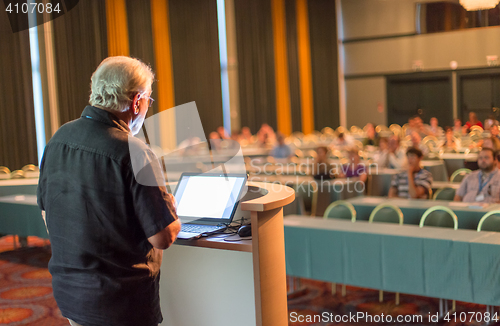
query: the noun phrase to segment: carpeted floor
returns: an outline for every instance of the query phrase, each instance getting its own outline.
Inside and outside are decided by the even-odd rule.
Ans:
[[[299,326],[360,325],[483,325],[487,323],[475,321],[480,317],[484,317],[486,306],[457,302],[457,320],[429,322],[429,315],[435,315],[438,311],[438,299],[400,294],[400,305],[395,304],[395,293],[384,293],[384,302],[379,303],[378,298],[379,292],[375,290],[347,287],[347,294],[344,298],[340,293],[341,286],[337,284],[337,293],[332,296],[330,284],[311,280],[302,280],[301,285],[302,290],[294,295],[290,295],[288,299],[289,317],[289,325]],[[47,265],[50,258],[50,248],[47,241],[34,237],[28,237],[29,247],[14,249],[12,236],[0,237],[0,325],[7,325],[66,326],[70,324],[62,317],[52,294],[51,277],[47,269]],[[422,316],[422,322],[416,321],[399,323],[395,322],[398,315],[405,316]],[[364,317],[356,322],[352,319],[348,320],[348,316],[359,316],[364,313]],[[382,314],[386,317],[383,321],[375,319]],[[372,316],[373,322],[366,321],[367,315]],[[467,322],[460,322],[460,316],[466,317]],[[387,321],[388,316],[393,319],[392,323]],[[473,321],[469,322],[473,311]],[[498,322],[489,325],[500,325]],[[341,317],[347,321],[342,322]]]

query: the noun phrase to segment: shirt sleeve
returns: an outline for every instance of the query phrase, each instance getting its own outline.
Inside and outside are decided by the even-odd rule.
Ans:
[[[432,175],[429,171],[425,170],[423,171],[425,171],[422,176],[416,179],[415,181],[415,185],[424,187],[427,191],[428,194],[430,191],[433,179]]]
[[[176,209],[171,199],[168,195],[166,187],[162,184],[152,185],[140,181],[147,180],[159,180],[163,179],[163,174],[159,162],[153,152],[147,149],[144,156],[150,161],[139,171],[133,171],[130,166],[131,178],[131,192],[135,214],[145,234],[148,238],[156,234],[165,228],[177,219]]]

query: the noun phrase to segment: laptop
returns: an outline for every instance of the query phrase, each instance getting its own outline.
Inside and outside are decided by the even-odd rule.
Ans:
[[[215,173],[183,173],[176,187],[174,194],[177,204],[177,214],[182,223],[181,230],[177,237],[179,239],[193,239],[225,230],[232,221],[237,207],[242,190],[246,184],[247,178],[247,174]]]

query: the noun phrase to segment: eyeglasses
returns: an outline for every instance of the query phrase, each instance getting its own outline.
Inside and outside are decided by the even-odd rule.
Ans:
[[[151,97],[147,96],[144,96],[144,98],[148,99],[148,107],[152,107],[152,105],[155,100]]]

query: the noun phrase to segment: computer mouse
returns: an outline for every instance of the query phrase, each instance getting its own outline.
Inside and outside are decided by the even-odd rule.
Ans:
[[[241,237],[247,237],[252,235],[251,225],[242,225],[238,230],[238,235]]]

